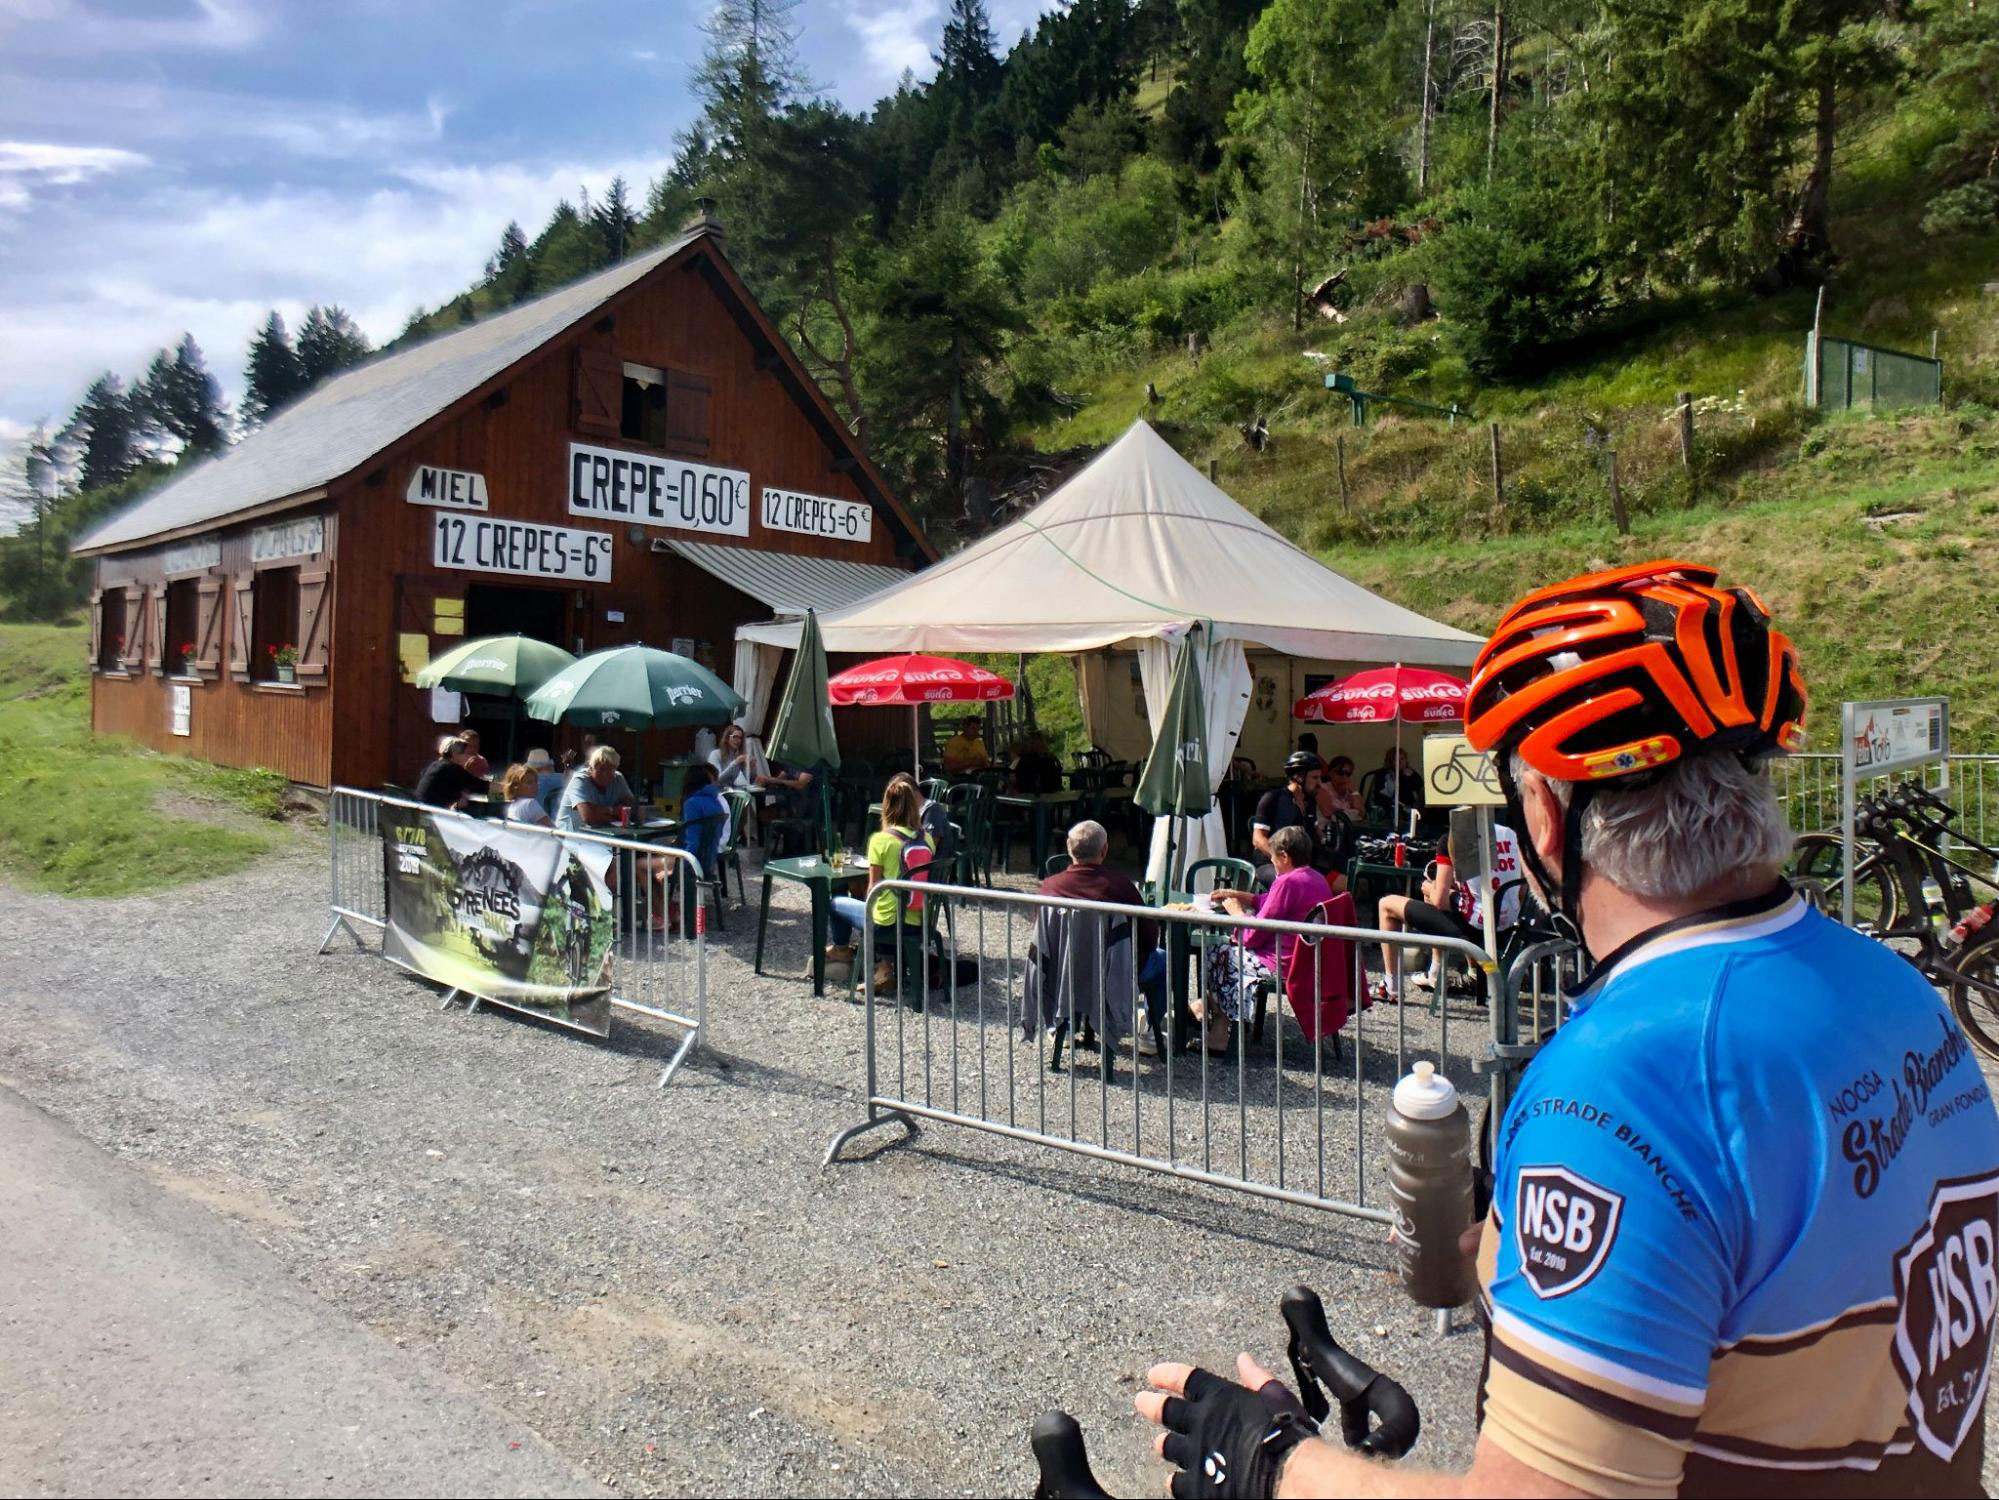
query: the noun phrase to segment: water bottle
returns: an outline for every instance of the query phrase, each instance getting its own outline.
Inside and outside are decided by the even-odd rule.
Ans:
[[[1453,1085],[1424,1059],[1394,1089],[1386,1126],[1389,1157],[1388,1195],[1394,1222],[1398,1273],[1411,1298],[1422,1306],[1451,1309],[1469,1301],[1474,1291],[1472,1262],[1460,1253],[1459,1237],[1473,1223],[1474,1203],[1469,1116]]]

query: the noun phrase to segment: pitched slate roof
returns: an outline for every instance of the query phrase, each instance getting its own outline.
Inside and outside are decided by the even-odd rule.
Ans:
[[[77,552],[99,551],[206,524],[324,486],[346,474],[579,321],[700,237],[699,231],[467,327],[369,361],[326,381],[220,456],[197,465],[100,524],[74,546]]]

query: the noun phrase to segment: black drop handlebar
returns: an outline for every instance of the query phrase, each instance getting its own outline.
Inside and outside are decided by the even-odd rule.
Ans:
[[[1279,1305],[1289,1333],[1288,1353],[1302,1403],[1314,1421],[1325,1423],[1335,1402],[1339,1404],[1341,1435],[1347,1446],[1378,1457],[1400,1458],[1414,1446],[1420,1432],[1420,1417],[1414,1401],[1402,1387],[1343,1348],[1332,1336],[1321,1299],[1308,1288],[1299,1285],[1284,1294]],[[1035,1500],[1111,1500],[1090,1469],[1080,1425],[1067,1412],[1049,1411],[1036,1420],[1031,1430],[1030,1445],[1040,1470]]]

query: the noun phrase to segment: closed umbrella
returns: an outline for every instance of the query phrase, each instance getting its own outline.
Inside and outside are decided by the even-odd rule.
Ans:
[[[503,697],[519,701],[577,659],[559,646],[517,634],[469,640],[434,658],[415,674],[415,686]],[[516,727],[510,712],[508,758],[512,760]]]
[[[997,673],[961,660],[920,654],[902,654],[860,664],[830,679],[827,690],[831,702],[838,705],[908,705],[911,709],[914,771],[920,779],[920,747],[916,745],[919,708],[924,704],[1000,701],[1014,697],[1015,685]]]
[[[808,610],[789,677],[767,745],[768,756],[799,766],[814,767],[821,787],[822,829],[831,832],[830,778],[825,772],[840,768],[841,757],[831,711],[826,657],[815,611]]]
[[[1446,673],[1401,664],[1365,670],[1321,687],[1294,704],[1293,719],[1338,724],[1385,722],[1392,718],[1396,725],[1397,762],[1392,803],[1394,821],[1399,825],[1401,726],[1404,722],[1433,723],[1461,720],[1467,683]]]
[[[539,720],[638,730],[659,727],[711,725],[739,715],[746,705],[734,691],[699,663],[663,650],[638,645],[613,648],[586,656],[551,677],[525,699],[528,715]]]
[[[1194,629],[1183,641],[1172,673],[1164,718],[1134,793],[1134,800],[1147,812],[1159,817],[1205,816],[1214,802],[1206,744],[1206,712],[1198,656],[1199,628]],[[1168,889],[1177,889],[1178,877],[1174,870],[1174,824],[1169,823],[1166,871]]]

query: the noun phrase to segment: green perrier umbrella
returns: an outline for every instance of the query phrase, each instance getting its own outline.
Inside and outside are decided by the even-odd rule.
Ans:
[[[1207,763],[1206,708],[1198,659],[1201,632],[1197,626],[1183,640],[1172,673],[1164,719],[1133,796],[1143,810],[1159,817],[1205,816],[1214,804]],[[1169,824],[1165,875],[1170,889],[1177,888],[1178,875],[1173,871],[1173,824]]]
[[[586,656],[555,674],[525,699],[528,716],[539,720],[638,730],[659,727],[714,725],[738,715],[745,706],[743,700],[712,673],[694,661],[663,650],[637,645],[609,649]]]
[[[839,769],[841,760],[828,691],[828,667],[815,611],[808,610],[790,673],[766,747],[767,756],[797,767]],[[831,833],[830,777],[821,772],[818,777],[821,788],[823,833]]]
[[[463,643],[433,659],[415,675],[415,685],[421,688],[442,687],[460,692],[523,698],[577,659],[572,654],[558,646],[518,634],[477,639]]]
[[[418,688],[443,688],[463,693],[497,696],[519,701],[577,659],[568,650],[536,639],[517,634],[482,638],[464,642],[430,661],[414,677]],[[507,760],[513,760],[518,709],[509,706]]]

